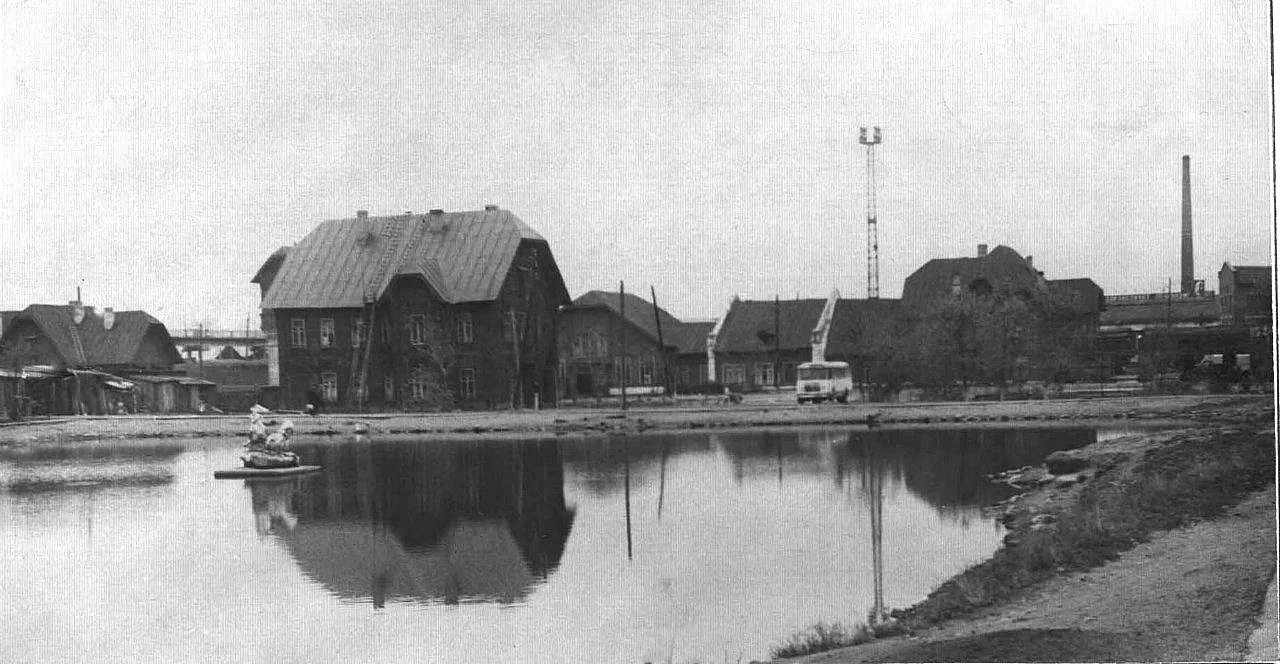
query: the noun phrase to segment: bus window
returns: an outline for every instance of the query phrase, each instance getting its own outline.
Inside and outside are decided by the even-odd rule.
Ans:
[[[798,380],[826,380],[828,377],[828,369],[823,367],[802,367],[798,369]]]

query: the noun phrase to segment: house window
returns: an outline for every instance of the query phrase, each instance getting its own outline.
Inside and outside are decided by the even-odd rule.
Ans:
[[[334,319],[330,318],[321,318],[319,322],[320,326],[320,333],[319,340],[321,348],[333,347],[335,339],[335,330]]]
[[[459,315],[457,322],[457,339],[459,343],[468,344],[474,342],[474,329],[472,317],[470,313],[463,313]]]
[[[962,293],[962,282],[960,274],[953,274],[951,278],[950,288],[952,296],[960,296]]]
[[[637,385],[637,381],[638,375],[636,358],[629,356],[614,358],[614,379],[616,384],[628,386],[632,386]]]
[[[744,365],[740,364],[725,364],[723,370],[723,383],[730,385],[739,385],[745,383],[745,374]]]
[[[770,386],[774,384],[774,365],[771,363],[757,363],[754,365],[755,371],[755,382],[757,385]]]
[[[573,338],[572,345],[571,356],[577,358],[582,357],[586,354],[587,340],[587,335],[584,333],[580,333]]]
[[[475,370],[472,368],[464,368],[460,370],[459,383],[461,397],[464,399],[474,399],[476,394],[475,375]]]
[[[290,333],[291,345],[294,347],[306,347],[306,332],[305,319],[299,318],[293,318],[291,321],[291,329]]]
[[[639,367],[640,376],[639,377],[639,384],[644,385],[650,385],[654,384],[655,366],[655,359],[651,356],[640,358]]]
[[[367,400],[368,392],[365,382],[366,382],[366,377],[358,373],[353,376],[353,386],[355,395],[358,401],[363,402]]]
[[[410,342],[414,345],[424,345],[427,340],[427,327],[426,316],[423,314],[416,314],[411,316],[410,323]]]
[[[385,401],[390,402],[394,400],[395,390],[395,382],[393,377],[389,376],[384,378],[383,382],[384,396]]]
[[[416,401],[426,400],[430,391],[430,377],[427,369],[423,366],[419,365],[413,369],[409,382],[410,394],[411,398]]]
[[[365,343],[367,335],[367,322],[363,320],[357,320],[353,322],[352,333],[352,347],[360,347]]]
[[[320,374],[320,390],[322,399],[326,402],[333,403],[338,400],[338,387],[337,374],[334,372],[324,372]]]

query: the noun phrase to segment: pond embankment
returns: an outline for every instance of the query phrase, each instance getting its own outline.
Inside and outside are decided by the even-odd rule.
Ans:
[[[1208,421],[1247,415],[1256,410],[1256,403],[1270,404],[1272,395],[1146,396],[999,402],[958,402],[797,406],[784,394],[749,395],[743,403],[727,404],[697,400],[665,404],[651,402],[637,405],[625,413],[615,409],[589,408],[413,414],[395,413],[361,414],[326,414],[316,417],[284,413],[273,416],[280,420],[292,418],[298,436],[348,436],[361,427],[370,435],[410,435],[425,439],[457,438],[461,436],[520,437],[547,435],[587,435],[655,430],[688,430],[810,426],[971,424],[975,423],[1177,419]],[[9,445],[66,440],[144,438],[200,438],[243,435],[247,429],[247,415],[218,415],[210,416],[124,416],[68,417],[0,425],[0,443]]]
[[[813,656],[807,662],[934,661],[1191,661],[1244,659],[1276,567],[1275,412],[1269,401],[1225,407],[1193,424],[1112,439],[1050,457],[1044,466],[1015,469],[993,478],[1024,490],[1000,506],[1008,532],[1004,545],[995,555],[941,585],[920,604],[893,613],[903,634]]]

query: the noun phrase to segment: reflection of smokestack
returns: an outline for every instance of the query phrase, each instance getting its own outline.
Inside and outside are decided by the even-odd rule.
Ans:
[[[1182,232],[1181,255],[1181,293],[1190,295],[1194,290],[1193,239],[1190,182],[1190,157],[1185,155],[1182,158]]]

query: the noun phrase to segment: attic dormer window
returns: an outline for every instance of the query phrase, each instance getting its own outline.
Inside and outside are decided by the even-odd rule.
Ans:
[[[953,274],[951,278],[950,288],[952,296],[958,296],[962,294],[962,280],[959,274]]]

